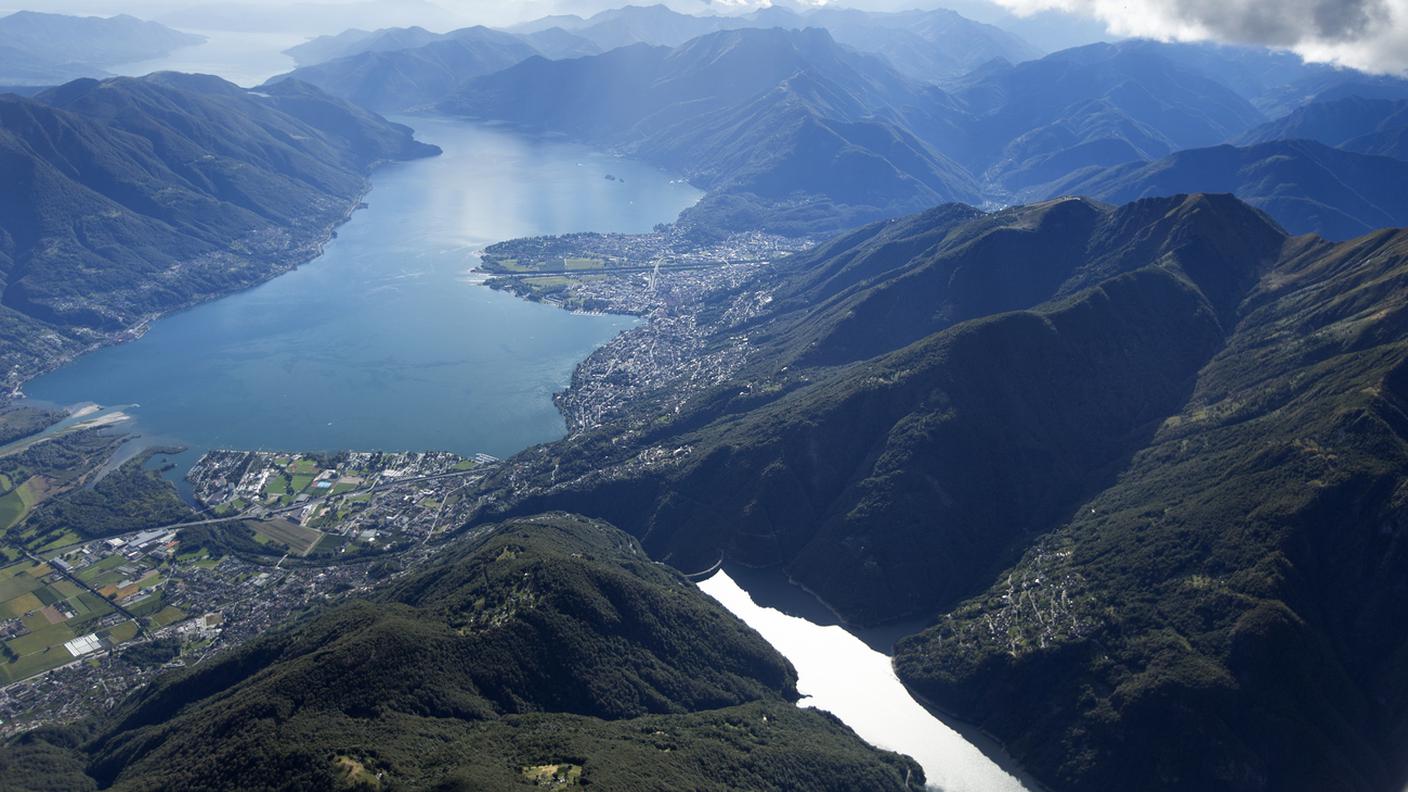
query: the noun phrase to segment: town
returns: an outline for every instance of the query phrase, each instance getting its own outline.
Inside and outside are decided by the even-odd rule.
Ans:
[[[416,453],[345,452],[325,455],[221,451],[206,453],[187,474],[198,503],[211,517],[180,524],[147,529],[34,553],[0,570],[0,737],[48,722],[67,721],[105,710],[163,670],[198,663],[211,654],[264,633],[310,605],[366,590],[373,582],[414,566],[435,552],[432,536],[463,524],[460,515],[472,505],[461,495],[499,462],[483,453],[471,459],[444,452]]]
[[[198,503],[218,518],[247,520],[257,541],[304,557],[354,554],[412,540],[424,541],[453,519],[464,486],[482,475],[482,468],[499,461],[483,453],[469,460],[447,452],[343,452],[326,455],[292,454],[270,452],[214,451],[203,456],[187,475]]]
[[[668,399],[668,404],[652,405],[668,412],[698,391],[723,381],[746,362],[749,346],[746,335],[735,335],[723,346],[706,344],[706,340],[721,329],[740,325],[763,310],[772,299],[766,287],[749,288],[776,260],[811,247],[813,240],[780,237],[759,232],[733,234],[720,241],[697,243],[677,225],[659,227],[650,234],[574,234],[513,240],[493,245],[484,252],[480,270],[490,275],[485,282],[487,286],[571,310],[628,314],[646,320],[594,352],[575,369],[570,388],[554,397],[572,433],[624,417],[630,404],[637,412],[649,395]],[[725,308],[701,320],[701,306],[726,299]]]
[[[567,272],[585,272],[616,269],[653,269],[658,265],[675,268],[765,262],[812,247],[813,240],[800,237],[787,237],[755,231],[729,233],[716,240],[698,240],[684,225],[672,224],[644,234],[602,233],[593,232],[514,239],[488,246],[481,254],[483,271],[496,274]]]

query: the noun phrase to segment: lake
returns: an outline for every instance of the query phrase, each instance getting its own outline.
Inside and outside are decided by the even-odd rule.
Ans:
[[[1038,788],[1035,782],[1024,776],[991,740],[965,726],[948,722],[914,699],[893,672],[889,651],[894,639],[924,627],[920,623],[872,631],[851,631],[839,625],[823,604],[776,572],[726,567],[698,585],[756,631],[792,663],[798,673],[799,705],[830,711],[871,745],[909,755],[924,769],[928,787],[949,792],[1027,792]]]
[[[284,50],[307,41],[307,37],[295,34],[250,33],[222,31],[189,30],[206,37],[205,43],[178,49],[159,58],[109,67],[107,71],[118,75],[141,76],[158,71],[175,71],[218,75],[245,88],[260,85],[271,77],[291,71],[297,66],[292,58],[283,54]]]
[[[524,137],[500,129],[440,118],[408,118],[420,138],[446,150],[441,157],[385,166],[374,173],[367,207],[355,213],[317,260],[255,288],[161,319],[139,340],[95,352],[24,386],[30,397],[65,405],[88,402],[122,407],[148,444],[181,444],[193,450],[180,463],[209,448],[308,450],[436,450],[504,456],[563,435],[566,428],[550,397],[568,384],[575,364],[636,321],[628,317],[579,315],[492,291],[468,277],[484,245],[514,237],[575,231],[646,231],[697,201],[699,192],[655,168],[559,142]]]

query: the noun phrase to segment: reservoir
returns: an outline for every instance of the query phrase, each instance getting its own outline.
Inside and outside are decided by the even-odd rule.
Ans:
[[[99,350],[24,386],[27,396],[64,405],[89,402],[123,408],[146,443],[179,444],[192,449],[184,461],[209,448],[316,450],[436,450],[504,456],[563,435],[565,426],[550,397],[568,384],[575,364],[636,321],[627,317],[579,315],[499,293],[472,282],[468,273],[486,244],[515,237],[589,230],[633,232],[670,220],[698,199],[698,191],[654,168],[564,143],[524,137],[497,128],[438,118],[409,118],[419,139],[442,146],[441,157],[383,166],[374,173],[366,208],[354,213],[319,259],[257,287],[159,320],[140,340]]]
[[[798,673],[799,705],[830,711],[871,745],[909,755],[924,769],[928,788],[954,792],[1033,792],[1038,789],[990,740],[965,728],[962,732],[914,699],[893,672],[889,652],[894,639],[923,627],[918,624],[887,630],[853,632],[839,625],[826,608],[806,591],[788,582],[780,572],[724,568],[698,586],[755,630],[792,663]]]

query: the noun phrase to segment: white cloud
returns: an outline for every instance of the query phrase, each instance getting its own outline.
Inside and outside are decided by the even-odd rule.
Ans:
[[[1114,34],[1171,40],[1190,41],[1210,40],[1231,43],[1256,44],[1293,50],[1308,60],[1338,64],[1376,72],[1408,73],[1408,0],[995,0],[1018,13],[1025,14],[1046,10],[1058,10],[1088,15],[1103,20]]]

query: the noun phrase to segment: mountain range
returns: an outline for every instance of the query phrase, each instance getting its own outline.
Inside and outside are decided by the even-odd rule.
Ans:
[[[844,8],[771,6],[741,16],[697,16],[678,13],[662,5],[645,7],[631,6],[605,11],[585,19],[577,16],[554,16],[512,27],[514,32],[534,33],[558,28],[590,41],[604,51],[637,43],[674,47],[703,35],[740,28],[826,29],[838,41],[857,50],[885,57],[900,73],[920,81],[937,81],[957,76],[996,58],[1018,63],[1041,55],[1041,51],[1006,30],[974,21],[947,9],[883,13]]]
[[[74,81],[31,98],[0,95],[0,177],[9,186],[0,197],[0,325],[7,340],[3,360],[11,386],[76,351],[141,324],[152,316],[257,283],[315,256],[335,226],[345,220],[367,188],[366,175],[378,162],[433,155],[439,150],[414,141],[410,130],[293,80],[254,93],[214,77],[160,73],[148,77]]]
[[[200,44],[205,38],[125,15],[103,18],[22,11],[0,18],[0,85],[52,85],[81,77],[104,76],[103,67],[156,58],[182,47]]]
[[[290,79],[314,85],[331,94],[380,112],[396,112],[434,103],[473,77],[500,71],[541,53],[535,47],[516,36],[481,27],[458,30],[435,38],[422,45],[403,49],[372,49],[315,65],[305,66],[269,81],[271,85]],[[392,34],[383,33],[373,39],[379,41]]]
[[[744,29],[702,36],[672,50],[635,45],[592,57],[553,62],[537,59],[473,80],[437,106],[443,111],[557,133],[640,156],[681,172],[712,195],[688,217],[697,222],[792,231],[789,219],[823,205],[831,217],[825,232],[949,200],[999,202],[1082,171],[1157,159],[1179,150],[1218,143],[1245,134],[1266,119],[1247,98],[1179,63],[1148,42],[1084,47],[1016,65],[997,60],[942,88],[909,80],[883,60],[842,47],[826,30]]]
[[[638,44],[676,48],[695,38],[728,30],[781,28],[791,30],[823,28],[845,47],[885,58],[898,72],[915,81],[930,82],[956,77],[995,59],[1017,62],[1037,57],[1042,53],[1011,34],[945,10],[881,13],[824,8],[798,12],[778,5],[741,16],[698,16],[679,13],[661,5],[645,7],[631,6],[602,12],[589,18],[556,16],[512,27],[501,36],[499,47],[512,35],[539,54],[552,59],[580,57]],[[322,36],[286,50],[302,67],[326,65],[322,73],[377,70],[385,78],[401,78],[405,64],[427,56],[407,51],[442,41],[469,38],[464,30],[438,34],[417,27],[365,31],[353,29],[334,36]],[[375,62],[364,60],[333,65],[329,62],[373,52],[403,52],[405,58]],[[299,70],[297,78],[320,83],[313,74]],[[463,79],[482,73],[467,71],[459,76]],[[475,38],[484,39],[483,28]]]
[[[561,509],[605,519],[640,538],[652,557],[692,570],[724,558],[747,565],[779,566],[853,624],[922,618],[934,627],[899,645],[899,675],[924,697],[995,734],[1034,775],[1060,789],[1380,789],[1406,770],[1395,739],[1408,724],[1408,701],[1400,692],[1405,581],[1399,493],[1406,487],[1402,372],[1408,361],[1402,325],[1408,234],[1386,230],[1338,246],[1313,236],[1290,237],[1265,214],[1229,196],[1196,195],[1142,200],[1119,207],[1068,198],[990,213],[955,205],[858,230],[782,263],[703,312],[713,320],[711,349],[746,335],[752,348],[743,367],[702,391],[666,387],[566,441],[519,457],[523,465],[485,493],[482,520]],[[767,307],[751,319],[728,306],[760,303]]]
[[[1393,157],[1400,160],[1408,160],[1408,100],[1377,99],[1355,95],[1344,98],[1315,101],[1298,108],[1286,116],[1253,129],[1243,137],[1241,143],[1263,143],[1278,140],[1311,140],[1356,153]]]
[[[969,176],[911,130],[943,127],[944,121],[918,103],[925,89],[901,77],[880,58],[842,49],[825,30],[742,29],[707,35],[673,49],[634,44],[594,57],[563,61],[534,58],[498,73],[473,80],[437,106],[445,112],[507,122],[521,128],[562,134],[638,156],[681,172],[698,185],[715,193],[755,197],[775,207],[826,201],[847,224],[953,199],[975,200],[976,192]],[[754,220],[764,228],[777,220]]]
[[[1392,96],[1408,82],[1306,64],[1293,56],[1249,48],[1133,41],[1083,46],[1043,56],[1018,41],[946,11],[887,14],[837,9],[768,8],[740,17],[699,17],[657,6],[616,9],[588,18],[556,15],[500,33],[480,28],[439,35],[412,28],[344,34],[311,42],[291,52],[310,59],[364,50],[291,73],[332,93],[386,112],[423,108],[555,134],[653,162],[687,177],[708,195],[681,219],[695,233],[758,229],[794,235],[823,235],[950,200],[992,206],[1078,193],[1118,202],[1171,192],[1230,191],[1265,209],[1287,228],[1344,239],[1402,219],[1393,196],[1375,194],[1376,157],[1402,158],[1403,126],[1394,114],[1398,100],[1360,98],[1359,91]],[[1335,135],[1319,140],[1348,154],[1290,144],[1312,113],[1330,114],[1363,141]],[[1247,148],[1247,143],[1278,143],[1272,148]],[[1365,105],[1357,115],[1339,103]]]
[[[1243,147],[1225,146],[1182,151],[1151,163],[1138,162],[1081,173],[1038,189],[1050,195],[1085,195],[1116,202],[1204,189],[1233,193],[1267,212],[1292,233],[1317,233],[1334,240],[1352,239],[1380,228],[1408,225],[1408,196],[1398,186],[1408,175],[1408,161],[1382,156],[1359,154],[1308,140],[1280,140]]]

